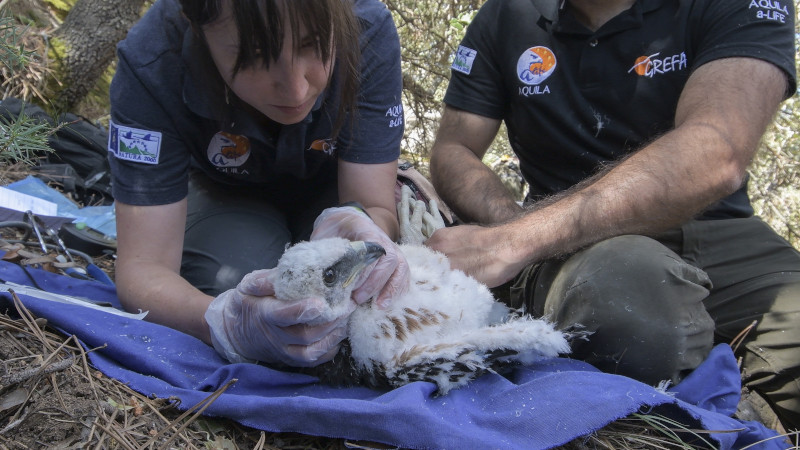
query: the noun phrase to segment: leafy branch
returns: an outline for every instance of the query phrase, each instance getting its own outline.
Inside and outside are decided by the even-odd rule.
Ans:
[[[48,142],[48,138],[58,129],[45,122],[41,122],[26,115],[23,110],[17,118],[10,120],[0,117],[0,163],[12,164],[21,163],[28,165],[34,165],[37,158],[48,152],[53,151]]]

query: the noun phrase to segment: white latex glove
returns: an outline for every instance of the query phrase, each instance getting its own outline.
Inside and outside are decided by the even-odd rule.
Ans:
[[[348,313],[330,322],[312,325],[328,307],[323,298],[312,298],[292,302],[280,300],[274,297],[274,287],[269,280],[272,269],[256,271],[246,275],[236,288],[226,291],[215,298],[206,310],[205,319],[210,329],[212,343],[217,352],[231,362],[247,362],[260,361],[268,363],[279,363],[299,367],[314,366],[331,360],[339,350],[339,344],[346,337],[348,316],[356,307],[354,302]]]
[[[421,245],[437,230],[446,226],[439,210],[437,200],[431,199],[428,206],[422,200],[411,200],[412,192],[410,187],[403,185],[401,189],[401,200],[397,205],[400,229],[400,244]]]
[[[408,291],[409,268],[406,259],[397,246],[388,236],[363,210],[349,206],[341,206],[326,209],[319,215],[314,224],[311,240],[333,237],[340,237],[354,241],[363,241],[374,242],[381,245],[387,252],[370,268],[365,268],[356,284],[357,288],[353,291],[352,298],[358,305],[374,298],[379,307],[385,307],[391,299]]]

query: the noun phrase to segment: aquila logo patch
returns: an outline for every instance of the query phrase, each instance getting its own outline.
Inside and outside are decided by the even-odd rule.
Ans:
[[[538,85],[545,81],[553,72],[558,64],[554,53],[548,47],[536,46],[525,50],[518,60],[517,65],[517,74],[520,81],[527,85],[531,86]]]
[[[207,156],[209,161],[215,166],[219,168],[229,168],[240,167],[249,159],[250,153],[250,143],[247,137],[226,132],[220,131],[212,138],[207,149]]]
[[[110,122],[108,149],[118,159],[149,164],[158,164],[162,137],[161,133],[152,131],[122,126]]]

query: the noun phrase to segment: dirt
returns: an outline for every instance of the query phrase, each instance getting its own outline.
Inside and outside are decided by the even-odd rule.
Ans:
[[[293,448],[344,449],[344,441],[283,433],[268,433],[242,427],[232,422],[208,419],[178,410],[179,399],[147,399],[118,381],[108,378],[88,364],[86,351],[78,345],[75,337],[66,337],[50,329],[43,319],[35,320],[23,306],[17,305],[14,311],[3,311],[0,317],[0,449],[15,449],[151,448],[203,448],[224,449],[247,448]]]

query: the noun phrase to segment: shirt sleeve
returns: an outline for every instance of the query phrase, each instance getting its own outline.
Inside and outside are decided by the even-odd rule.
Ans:
[[[504,17],[502,2],[507,0],[489,0],[480,9],[468,27],[464,38],[456,50],[451,68],[451,77],[444,100],[447,105],[483,116],[495,119],[502,119],[507,103],[504,89],[503,76],[499,70],[500,66],[498,59],[501,49],[497,44],[498,39],[497,32],[513,33],[515,19]],[[497,24],[503,24],[502,31]]]
[[[110,89],[111,109],[111,122],[109,132],[109,159],[112,176],[112,193],[115,199],[127,204],[140,205],[153,205],[174,203],[185,197],[188,191],[188,170],[191,157],[183,142],[168,126],[172,122],[163,105],[133,73],[127,65],[124,58],[120,58],[115,76]]]
[[[177,124],[185,114],[182,96],[183,74],[179,51],[186,26],[183,22],[171,23],[181,16],[179,6],[174,2],[157,2],[131,30],[126,39],[119,44],[117,68],[110,87],[111,121],[109,132],[109,159],[112,176],[112,195],[121,202],[136,205],[156,205],[174,203],[184,198],[188,191],[188,170],[191,158],[185,141],[176,130]]]
[[[774,64],[786,72],[788,83],[786,98],[792,96],[796,90],[794,3],[788,0],[771,0],[767,1],[745,0],[716,0],[705,2],[695,2],[697,10],[690,17],[697,21],[692,28],[696,45],[695,68],[703,64],[716,59],[734,57],[748,57],[760,59]],[[743,73],[742,77],[749,76]]]
[[[377,164],[394,161],[399,157],[404,128],[404,121],[402,101],[402,78],[399,40],[396,28],[388,9],[381,2],[374,2],[369,13],[360,17],[363,26],[360,38],[361,55],[360,64],[361,79],[356,101],[356,110],[349,121],[343,126],[338,139],[339,157],[348,162]]]

